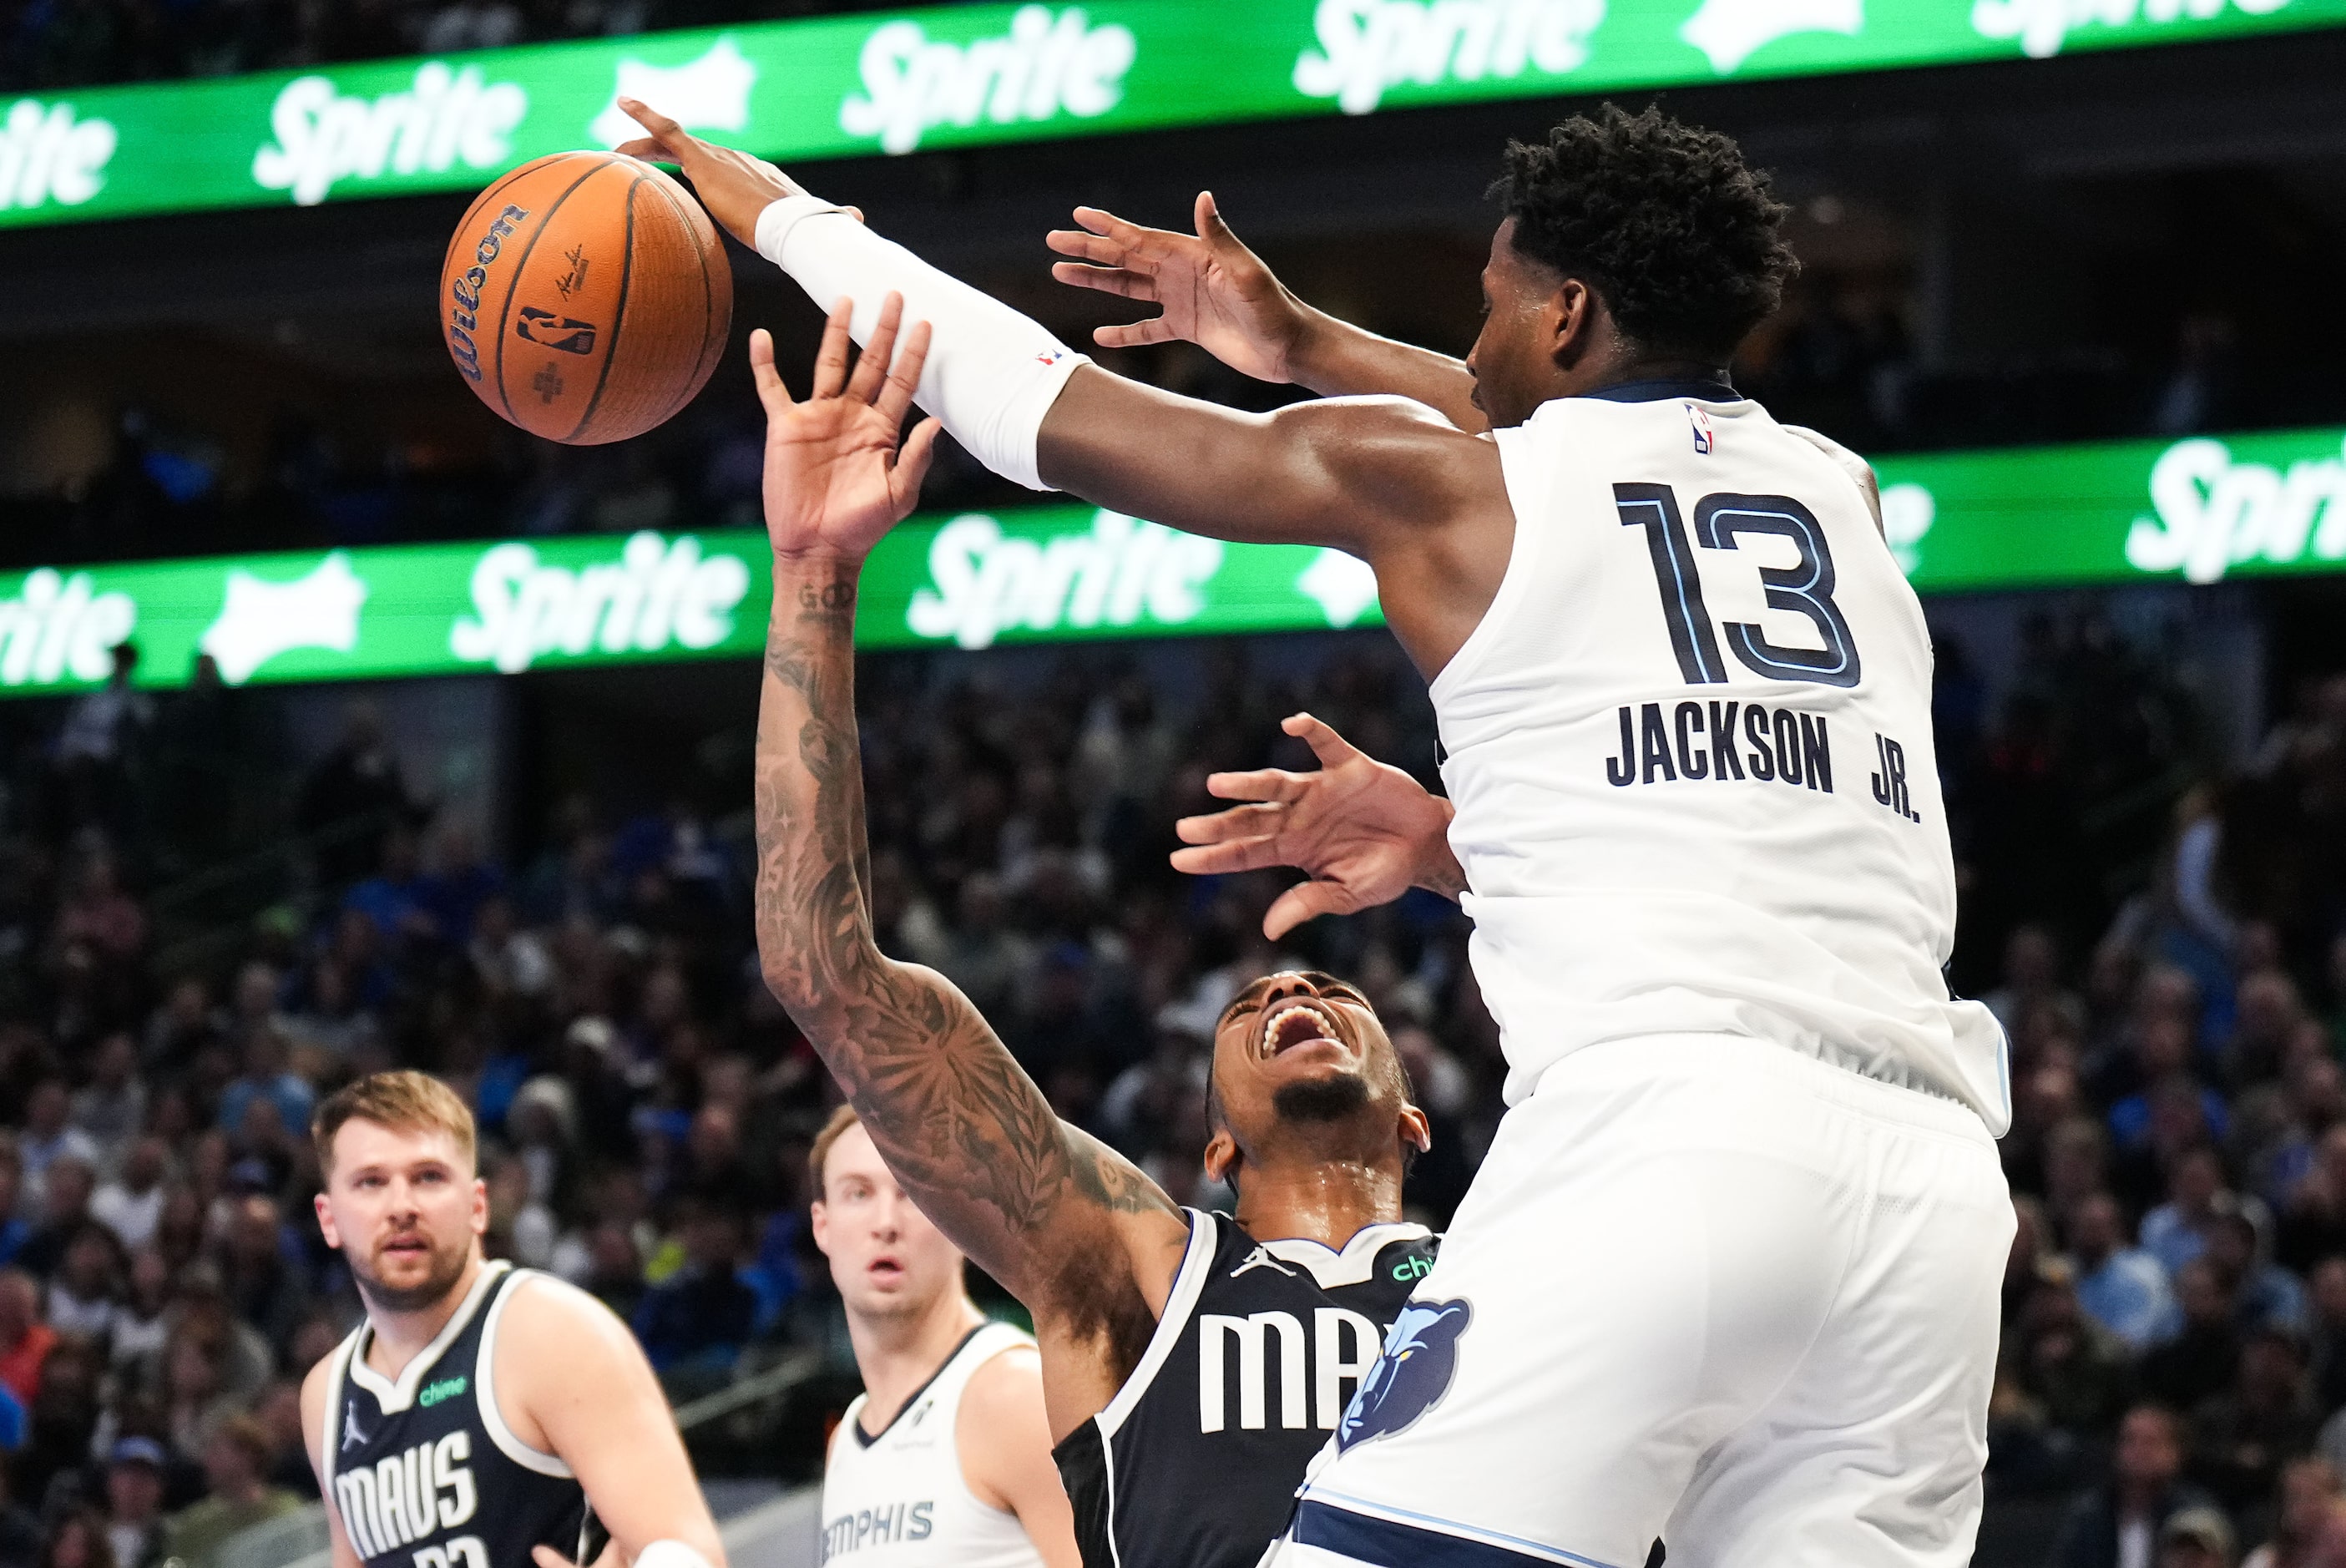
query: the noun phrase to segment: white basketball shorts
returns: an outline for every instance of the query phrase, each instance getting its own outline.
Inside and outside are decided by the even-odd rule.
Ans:
[[[1994,1142],[1974,1113],[1956,1103],[1868,1079],[1754,1038],[1679,1034],[1605,1043],[1564,1057],[1505,1119],[1440,1253],[1300,1492],[1294,1522],[1266,1560],[1277,1568],[1640,1568],[1658,1536],[1672,1568],[1962,1568],[1976,1537],[2003,1270],[2015,1224]]]

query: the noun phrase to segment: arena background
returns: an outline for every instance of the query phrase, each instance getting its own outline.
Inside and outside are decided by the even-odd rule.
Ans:
[[[2276,1532],[2283,1462],[2346,1449],[2346,4],[2324,0],[1154,0],[901,11],[740,0],[0,0],[0,1566],[266,1568],[322,1543],[290,1391],[357,1309],[310,1216],[309,1105],[354,1072],[414,1064],[461,1084],[487,1129],[495,1251],[572,1276],[629,1317],[668,1382],[743,1568],[810,1562],[821,1436],[856,1386],[835,1298],[804,1232],[804,1149],[833,1092],[757,978],[748,927],[749,760],[766,586],[755,511],[760,425],[741,340],[769,325],[786,374],[810,359],[819,321],[786,280],[737,248],[735,341],[703,395],[660,431],[609,449],[560,449],[502,425],[461,386],[439,338],[434,288],[444,243],[474,189],[528,156],[600,141],[614,91],[662,95],[1076,342],[1133,311],[1052,284],[1041,236],[1080,201],[1178,226],[1201,188],[1300,294],[1358,322],[1455,353],[1472,341],[1498,147],[1607,96],[1733,132],[1790,203],[1802,277],[1736,365],[1743,387],[1877,461],[1890,530],[1935,629],[1937,732],[1964,902],[1953,979],[2010,1027],[2019,1118],[2003,1150],[2018,1200],[1981,1563],[2114,1563],[2113,1501],[2221,1509],[2235,1563]],[[978,1000],[1058,1106],[1198,1202],[1204,1031],[1235,980],[1272,962],[1255,930],[1278,879],[1179,880],[1163,857],[1209,769],[1309,762],[1275,724],[1302,706],[1435,786],[1431,709],[1355,569],[1311,552],[1217,548],[1007,487],[948,450],[916,519],[875,564],[859,679],[882,943],[943,967]],[[1395,1028],[1437,1129],[1410,1197],[1439,1225],[1492,1135],[1502,1070],[1451,906],[1423,897],[1300,932],[1280,949],[1358,978]],[[1249,408],[1283,400],[1182,346],[1099,356],[1126,374]],[[660,613],[589,636],[594,570],[663,584]],[[1023,97],[987,76],[983,39],[1026,50]],[[2121,1420],[2144,1399],[2182,1412],[2169,1441]],[[2306,1509],[2346,1509],[2335,1471],[2305,1471]]]

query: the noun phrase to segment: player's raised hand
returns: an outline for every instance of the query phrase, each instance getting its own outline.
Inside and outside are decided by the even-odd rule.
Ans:
[[[762,491],[770,540],[778,555],[827,555],[859,560],[913,508],[933,453],[939,422],[928,417],[903,434],[930,341],[930,323],[920,321],[900,335],[903,300],[892,292],[886,297],[876,328],[851,377],[847,367],[852,300],[842,299],[826,323],[809,399],[794,401],[774,366],[772,341],[763,328],[751,332],[750,365],[768,419]]]
[[[772,201],[805,192],[774,165],[733,148],[708,143],[684,130],[678,122],[635,98],[621,97],[617,106],[644,127],[648,134],[612,149],[620,155],[675,165],[691,184],[696,194],[715,222],[754,250],[757,219]]]
[[[1232,368],[1261,381],[1288,382],[1290,356],[1311,319],[1308,311],[1222,219],[1210,192],[1200,192],[1195,204],[1196,236],[1143,227],[1096,208],[1075,209],[1077,229],[1051,231],[1046,241],[1056,252],[1081,260],[1054,263],[1053,275],[1061,282],[1160,304],[1160,316],[1136,323],[1096,328],[1095,341],[1105,347],[1132,347],[1179,339],[1195,342]]]
[[[1294,866],[1311,878],[1285,891],[1266,912],[1262,930],[1271,941],[1318,915],[1349,913],[1392,901],[1415,884],[1455,897],[1464,881],[1445,839],[1453,809],[1402,771],[1368,757],[1312,715],[1298,713],[1283,721],[1282,729],[1309,744],[1322,766],[1311,773],[1272,769],[1209,775],[1207,788],[1216,797],[1245,802],[1222,811],[1181,819],[1176,831],[1188,846],[1170,856],[1174,868],[1195,875],[1234,872],[1276,866]]]

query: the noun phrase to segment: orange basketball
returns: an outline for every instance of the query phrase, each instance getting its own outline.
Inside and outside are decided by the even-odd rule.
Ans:
[[[490,409],[522,429],[564,443],[597,444],[637,435],[668,420],[705,384],[726,344],[732,306],[731,277],[722,241],[699,204],[671,177],[644,162],[597,150],[554,154],[525,164],[492,184],[464,214],[444,259],[439,294],[446,342],[458,370]]]

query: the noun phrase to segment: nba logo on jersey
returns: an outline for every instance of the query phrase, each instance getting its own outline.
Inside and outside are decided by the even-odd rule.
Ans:
[[[1708,455],[1713,452],[1714,437],[1707,412],[1696,403],[1687,402],[1686,407],[1692,431],[1695,452],[1699,455]]]

